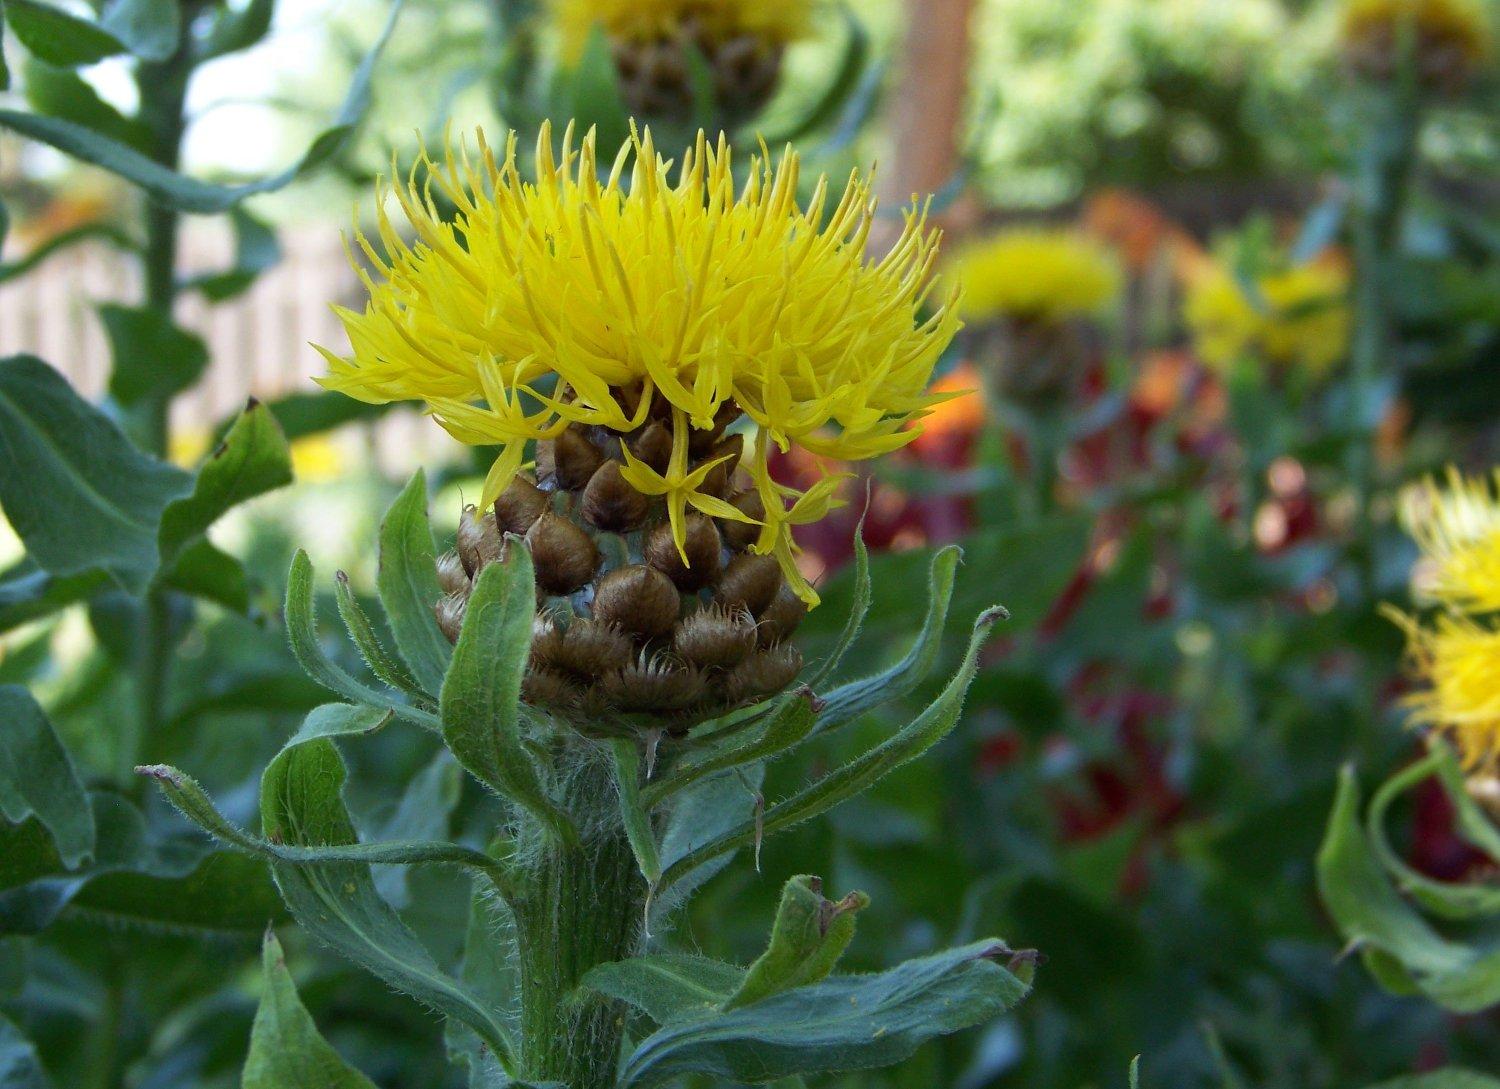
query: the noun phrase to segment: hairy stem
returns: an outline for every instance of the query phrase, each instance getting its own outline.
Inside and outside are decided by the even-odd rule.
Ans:
[[[524,868],[517,883],[523,891],[515,906],[521,989],[521,1046],[524,1075],[533,1080],[559,1082],[573,1089],[606,1089],[614,1083],[625,1013],[618,1003],[579,990],[579,982],[591,967],[637,954],[642,939],[645,884],[636,867],[620,817],[618,799],[603,752],[571,750],[566,759],[577,762],[563,773],[563,804],[579,823],[582,841],[574,849],[558,844],[540,828],[522,829]]]

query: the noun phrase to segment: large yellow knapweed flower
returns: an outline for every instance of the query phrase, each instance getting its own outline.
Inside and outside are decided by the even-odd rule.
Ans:
[[[1431,627],[1422,627],[1416,620],[1391,610],[1390,615],[1406,630],[1409,650],[1416,672],[1429,686],[1406,698],[1416,722],[1434,727],[1452,738],[1466,767],[1492,769],[1500,762],[1500,631],[1466,617],[1449,614],[1439,615]]]
[[[711,42],[721,42],[743,35],[772,45],[785,45],[809,35],[811,0],[551,0],[554,21],[561,33],[564,55],[573,60],[581,53],[595,25],[600,26],[612,41],[645,42],[673,39],[689,27]]]
[[[1455,467],[1449,467],[1444,488],[1431,481],[1410,490],[1404,497],[1401,513],[1404,526],[1422,550],[1422,559],[1415,576],[1421,596],[1462,612],[1500,612],[1500,469],[1487,478],[1466,478]]]
[[[1252,287],[1242,283],[1224,264],[1210,264],[1193,275],[1187,286],[1184,313],[1198,355],[1211,366],[1227,369],[1245,356],[1257,356],[1273,365],[1305,369],[1315,374],[1323,374],[1345,357],[1349,338],[1348,271],[1340,262],[1325,260],[1300,264],[1260,276]]]
[[[1109,308],[1119,296],[1122,281],[1119,261],[1107,247],[1075,231],[1061,229],[1019,228],[1004,230],[965,245],[950,264],[948,274],[963,284],[963,314],[966,319],[985,321],[1004,317],[1051,322],[1098,314]]]
[[[772,481],[767,463],[772,445],[844,461],[875,457],[915,438],[908,425],[943,397],[925,391],[932,369],[960,323],[952,303],[921,319],[917,312],[930,292],[939,236],[914,209],[892,251],[876,262],[864,254],[875,210],[868,182],[855,173],[835,203],[825,177],[818,180],[804,209],[798,203],[799,159],[789,148],[776,163],[755,157],[737,193],[726,139],[712,145],[701,134],[672,177],[647,132],[626,142],[601,181],[592,132],[574,149],[571,125],[556,157],[549,125],[537,140],[534,184],[521,179],[513,132],[498,158],[480,137],[477,155],[451,147],[441,164],[422,156],[407,185],[379,190],[378,248],[357,237],[375,272],[361,275],[370,298],[362,313],[338,309],[353,348],[349,357],[323,351],[332,369],[322,384],[371,403],[422,400],[454,438],[502,449],[484,483],[480,506],[487,508],[521,470],[529,441],[555,439],[571,426],[614,437],[627,483],[646,496],[660,497],[684,562],[689,513],[759,526],[753,550],[776,555],[788,580],[809,603],[817,597],[795,569],[790,527],[822,517],[836,501],[833,473],[802,493]],[[731,452],[695,464],[702,451],[742,411],[756,427],[745,464],[761,503],[732,506],[723,480],[738,459],[711,473]],[[417,237],[408,244],[385,214],[387,196],[395,197]],[[671,438],[655,460],[637,440],[649,429]],[[446,219],[428,186],[454,204],[456,216]]]
[[[1488,16],[1480,0],[1345,0],[1340,14],[1342,39],[1351,50],[1390,53],[1407,26],[1416,39],[1414,43],[1419,55],[1443,54],[1440,58],[1448,64],[1459,64],[1473,68],[1489,56],[1492,49],[1492,32]]]

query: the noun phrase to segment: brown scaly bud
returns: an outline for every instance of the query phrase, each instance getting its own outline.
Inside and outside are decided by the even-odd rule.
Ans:
[[[585,428],[571,423],[554,439],[537,443],[537,471],[540,480],[553,480],[558,487],[570,491],[583,488],[604,460],[604,454],[588,437]]]
[[[727,697],[737,702],[762,699],[780,692],[795,680],[802,667],[801,653],[792,645],[783,643],[755,653],[731,670],[724,678],[722,684]]]
[[[445,594],[460,594],[466,597],[472,588],[470,579],[458,554],[452,550],[439,556],[436,562],[438,582]]]
[[[707,474],[702,485],[702,491],[716,497],[723,498],[734,491],[733,479],[743,457],[744,439],[743,434],[735,434],[714,445],[706,455],[705,460],[712,462],[723,458]]]
[[[563,644],[563,632],[552,615],[545,613],[538,613],[533,620],[530,656],[530,667],[535,669],[559,666]]]
[[[472,578],[486,565],[499,559],[501,548],[501,538],[492,513],[479,514],[473,505],[467,505],[462,512],[456,536],[456,549],[465,570]]]
[[[456,643],[460,635],[467,606],[467,595],[454,593],[445,595],[434,606],[434,614],[440,629],[450,642]]]
[[[494,503],[494,513],[498,528],[504,532],[523,536],[542,514],[550,508],[550,498],[531,479],[518,475]]]
[[[588,482],[583,495],[582,512],[584,519],[599,530],[624,534],[639,528],[650,510],[650,500],[634,488],[623,478],[619,461],[607,460],[598,468]]]
[[[521,698],[529,704],[567,710],[579,704],[583,694],[577,684],[563,674],[550,669],[532,669],[527,672],[522,681]]]
[[[557,595],[571,594],[586,584],[599,566],[600,555],[597,547],[587,533],[570,521],[549,510],[535,522],[524,537],[532,552],[538,585],[547,593]]]
[[[731,399],[722,403],[716,413],[711,427],[706,429],[693,429],[689,437],[689,451],[692,456],[700,458],[708,454],[713,447],[719,443],[727,427],[742,414],[735,400]]]
[[[754,522],[743,522],[725,519],[719,523],[724,543],[734,551],[744,551],[756,542],[761,531],[761,523],[765,516],[765,507],[758,492],[752,488],[739,492],[727,499],[730,504],[751,518]]]
[[[685,539],[686,565],[674,539],[670,523],[663,523],[653,528],[647,536],[643,549],[646,562],[664,573],[684,592],[693,592],[714,582],[720,571],[721,540],[714,521],[694,511],[685,518]]]
[[[671,580],[661,571],[649,566],[632,564],[610,571],[596,583],[592,614],[598,620],[618,625],[621,629],[644,638],[660,637],[670,632],[677,621],[680,609],[680,597]]]
[[[579,619],[573,621],[561,635],[560,641],[553,655],[553,662],[584,678],[592,679],[622,668],[630,662],[635,647],[629,637],[616,626],[593,620]]]
[[[715,605],[690,614],[678,627],[674,635],[673,650],[684,660],[705,668],[729,668],[737,665],[755,651],[757,626],[748,612],[738,608],[728,609]]]
[[[774,556],[746,552],[735,555],[724,571],[716,590],[715,600],[724,605],[742,607],[758,617],[772,602],[783,583],[779,563]]]
[[[673,443],[671,430],[660,420],[653,420],[629,443],[631,452],[637,459],[659,473],[665,472],[669,465]]]
[[[615,706],[625,711],[667,713],[681,710],[699,701],[706,691],[706,681],[698,670],[659,655],[648,659],[644,654],[623,669],[607,676],[602,683],[603,694]]]
[[[773,600],[758,616],[757,632],[759,644],[764,648],[783,642],[793,634],[807,614],[809,608],[784,582]]]

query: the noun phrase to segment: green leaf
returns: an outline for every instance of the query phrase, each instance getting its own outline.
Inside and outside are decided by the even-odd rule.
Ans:
[[[34,816],[50,834],[63,864],[70,870],[93,858],[96,833],[87,795],[70,758],[45,713],[26,689],[17,685],[5,685],[0,690],[0,790],[0,815],[14,825]]]
[[[231,429],[198,470],[191,494],[170,504],[163,513],[159,535],[159,547],[164,567],[174,562],[186,545],[200,537],[213,523],[237,505],[293,482],[289,445],[276,422],[264,406],[252,399]]]
[[[1317,861],[1318,888],[1324,903],[1349,947],[1361,950],[1367,966],[1383,985],[1410,983],[1435,1001],[1456,1012],[1475,1012],[1500,1002],[1500,948],[1467,945],[1444,938],[1402,899],[1381,868],[1359,821],[1359,790],[1352,768],[1342,771],[1333,809]]]
[[[567,114],[584,127],[596,127],[599,147],[616,147],[628,138],[630,115],[621,96],[613,56],[608,37],[600,25],[594,25],[574,68],[565,75],[562,99],[568,107]]]
[[[463,984],[499,1018],[508,1032],[516,1036],[520,1031],[519,984],[514,923],[508,906],[477,885],[471,900],[460,978]],[[444,1030],[450,1061],[467,1064],[470,1074],[468,1085],[473,1089],[505,1088],[512,1084],[490,1052],[469,1028],[450,1019]]]
[[[548,797],[535,766],[521,741],[520,689],[529,653],[536,595],[534,569],[528,548],[510,537],[500,561],[486,565],[474,584],[451,666],[441,688],[441,719],[444,741],[467,771],[492,790],[527,809],[552,833],[568,844],[577,843],[577,831],[567,813]]]
[[[218,303],[239,296],[252,285],[257,277],[281,260],[281,248],[275,230],[248,212],[241,205],[230,210],[229,216],[235,239],[233,266],[223,271],[201,275],[184,281],[181,286],[185,290],[195,290],[211,303]]]
[[[37,358],[23,355],[0,360],[0,451],[8,470],[0,476],[0,505],[36,564],[53,575],[74,575],[94,569],[106,570],[127,590],[140,593],[158,567],[157,527],[166,505],[188,491],[191,479],[182,471],[138,452],[107,417],[77,396],[62,377]]]
[[[630,738],[618,738],[611,741],[613,776],[619,796],[624,827],[639,869],[649,885],[654,887],[661,877],[662,867],[649,811],[642,803],[640,787],[641,755],[637,742]]]
[[[976,618],[965,656],[957,673],[921,715],[882,742],[789,797],[767,808],[762,819],[745,822],[668,866],[661,883],[664,889],[706,861],[809,819],[854,796],[899,767],[920,756],[950,732],[957,723],[967,691],[977,670],[979,651],[1003,612],[993,608]]]
[[[109,0],[102,13],[101,25],[128,48],[134,56],[151,61],[163,61],[172,56],[178,47],[181,29],[180,0]]]
[[[838,8],[846,30],[844,45],[833,75],[822,92],[816,96],[798,120],[766,138],[767,146],[774,147],[796,142],[833,119],[856,92],[870,60],[871,46],[869,33],[847,3],[841,3]]]
[[[439,728],[438,720],[427,711],[404,703],[387,692],[379,691],[356,680],[326,657],[318,644],[313,617],[312,582],[313,568],[305,552],[299,549],[294,556],[288,579],[284,611],[289,643],[296,660],[315,681],[346,699],[386,710],[405,720],[430,729]]]
[[[472,1028],[510,1070],[512,1050],[505,1031],[472,995],[440,970],[429,953],[376,891],[368,865],[348,861],[304,864],[274,861],[271,870],[291,912],[309,933],[392,987]],[[341,797],[345,768],[332,742],[320,737],[287,747],[271,762],[262,779],[261,810],[263,837],[271,842],[303,848],[348,847],[359,842]]]
[[[426,509],[425,475],[419,469],[387,511],[380,527],[377,586],[398,649],[422,687],[432,694],[440,691],[454,650],[437,624],[433,608],[442,595],[435,568],[435,548]]]
[[[277,190],[322,165],[339,151],[367,110],[371,94],[371,80],[375,64],[392,33],[403,4],[397,0],[379,38],[356,71],[345,100],[331,127],[323,131],[295,164],[276,174],[240,185],[218,185],[192,178],[167,168],[127,146],[68,121],[0,109],[0,126],[47,144],[68,155],[115,173],[143,189],[153,200],[181,211],[208,214],[226,211],[248,197]],[[30,0],[9,0],[9,5],[24,3],[30,8],[41,7]],[[67,63],[44,56],[51,63]]]
[[[242,1089],[376,1089],[371,1081],[346,1063],[319,1033],[312,1018],[303,1005],[285,963],[282,948],[273,933],[267,932],[263,945],[262,970],[264,987],[255,1017],[241,1083]]]
[[[1500,1089],[1500,1079],[1459,1068],[1445,1068],[1436,1071],[1382,1082],[1368,1089]]]
[[[124,51],[124,45],[111,33],[97,24],[36,0],[6,0],[4,14],[18,40],[37,58],[58,67],[72,67],[90,65]]]
[[[12,1022],[0,1013],[0,1086],[4,1089],[52,1089],[52,1083],[45,1071],[35,1047]]]
[[[237,9],[225,6],[221,9],[203,43],[202,54],[204,60],[247,49],[261,41],[269,31],[274,14],[276,0],[251,0]]]
[[[125,232],[110,224],[102,222],[94,222],[60,232],[37,245],[25,255],[14,261],[0,263],[0,284],[25,274],[42,264],[47,258],[80,242],[96,239],[106,241],[125,251],[134,251],[138,249],[135,243]],[[4,209],[0,205],[0,245],[3,245]]]
[[[838,976],[782,993],[738,1009],[668,1024],[642,1042],[626,1062],[619,1080],[620,1089],[659,1084],[684,1074],[699,1073],[734,1081],[762,1083],[797,1074],[850,1071],[890,1065],[909,1057],[925,1040],[979,1024],[1011,1008],[1025,996],[1030,986],[993,959],[1014,955],[1002,942],[984,941],[908,962],[887,971],[865,976]]]
[[[26,560],[0,577],[0,633],[46,616],[58,610],[87,599],[110,583],[108,575],[99,569],[63,577],[55,576],[38,569],[33,562]]]
[[[351,422],[377,419],[393,410],[398,403],[371,405],[333,391],[295,392],[265,403],[282,427],[289,440],[322,433]],[[224,431],[225,425],[221,423],[215,431]]]
[[[646,955],[596,966],[585,975],[581,984],[606,996],[623,1001],[640,1010],[658,1024],[669,1024],[712,1016],[744,981],[745,969],[697,955],[667,953]]]
[[[753,763],[704,779],[669,799],[660,839],[660,853],[664,870],[669,870],[703,846],[718,842],[722,837],[748,823],[752,824],[763,802],[760,790],[764,774],[764,764]],[[696,889],[727,865],[733,856],[733,848],[695,865],[675,879],[670,890],[658,888],[652,915],[664,917]]]
[[[135,308],[103,303],[98,309],[111,347],[113,365],[109,385],[110,394],[121,405],[129,406],[153,396],[171,396],[189,388],[198,381],[208,361],[207,347],[200,337],[175,325],[169,316],[150,308]]]
[[[249,578],[242,563],[235,557],[224,552],[206,538],[201,537],[185,545],[169,566],[156,576],[160,585],[209,601],[242,615],[249,612],[251,603]]]
[[[127,145],[144,150],[149,139],[149,129],[138,120],[128,118],[100,97],[94,87],[72,70],[54,67],[34,58],[27,58],[24,83],[27,100],[37,112],[80,124]]]
[[[806,685],[815,692],[837,669],[860,630],[872,602],[872,589],[868,551],[863,536],[865,517],[863,513],[853,535],[854,560],[852,598],[848,607],[843,613],[847,618],[844,626],[832,648],[820,664],[805,680]]]
[[[726,745],[718,752],[674,769],[670,777],[648,787],[642,794],[648,809],[654,808],[661,800],[705,778],[724,770],[771,758],[795,746],[809,735],[817,720],[816,709],[820,705],[808,687],[800,687],[775,702],[762,731],[747,743]]]
[[[882,672],[844,685],[827,694],[815,731],[819,735],[833,730],[879,705],[903,696],[912,690],[932,668],[937,656],[952,594],[956,570],[963,553],[959,547],[951,545],[937,551],[931,562],[927,611],[915,641],[901,660]]]
[[[5,53],[5,36],[4,32],[5,16],[4,0],[0,0],[0,91],[10,90],[10,72]],[[3,203],[0,201],[0,247],[3,247],[9,224],[9,217]]]
[[[345,572],[337,571],[335,579],[335,599],[340,616],[363,659],[377,678],[390,687],[406,692],[420,705],[431,706],[430,698],[402,661],[389,653],[382,644],[373,624],[358,602]]]
[[[800,874],[789,879],[785,884],[767,949],[748,969],[740,986],[722,1003],[725,1010],[746,1006],[778,993],[817,982],[829,974],[854,937],[857,912],[869,905],[868,897],[862,892],[852,892],[836,903],[822,896],[822,878]]]

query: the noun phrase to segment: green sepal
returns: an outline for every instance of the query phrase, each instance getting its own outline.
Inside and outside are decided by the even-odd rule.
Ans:
[[[829,974],[854,937],[857,912],[868,906],[869,898],[856,890],[836,903],[822,896],[822,879],[811,875],[797,875],[786,882],[766,951],[749,967],[738,989],[722,1003],[726,1010],[748,1005],[779,992],[817,982]]]
[[[388,509],[380,525],[377,587],[397,648],[426,693],[439,693],[454,650],[438,626],[433,609],[443,592],[437,578],[435,549],[426,507],[426,477],[419,469]]]

